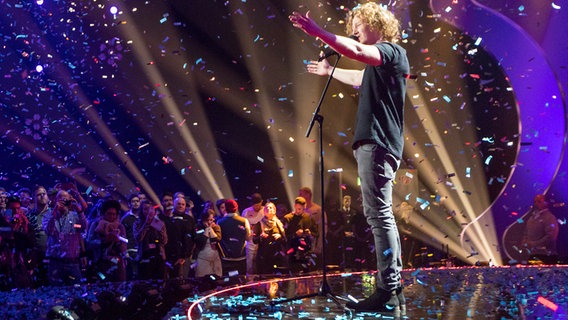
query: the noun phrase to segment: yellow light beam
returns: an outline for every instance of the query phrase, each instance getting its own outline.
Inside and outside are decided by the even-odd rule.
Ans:
[[[204,154],[206,154],[210,157],[220,159],[216,148],[209,149],[207,152],[202,152],[194,136],[187,125],[176,125],[176,129],[179,133],[184,146],[193,151],[201,174],[189,175],[184,176],[185,180],[196,189],[202,191],[202,196],[206,199],[217,199],[223,197],[223,193],[232,195],[229,183],[223,174],[222,165],[214,172],[215,167],[209,166],[216,160],[205,159]],[[121,26],[121,32],[126,38],[131,39],[133,50],[137,57],[137,61],[140,67],[147,69],[146,74],[152,83],[158,83],[162,84],[166,83],[160,72],[154,68],[146,68],[146,63],[154,60],[149,51],[146,47],[144,38],[137,28],[133,18],[127,13],[123,13],[129,22]],[[165,84],[155,89],[166,97],[162,100],[165,110],[179,123],[185,118],[173,99],[171,93]],[[203,123],[199,129],[200,140],[207,144],[214,144],[214,139],[207,123]],[[162,152],[166,155],[168,149],[166,145],[166,141],[153,141]],[[185,167],[184,161],[174,161],[174,165],[178,171]],[[170,143],[177,143],[174,141],[167,141]]]

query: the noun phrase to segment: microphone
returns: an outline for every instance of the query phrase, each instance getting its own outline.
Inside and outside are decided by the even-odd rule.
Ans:
[[[335,55],[339,55],[339,53],[338,53],[330,47],[329,46],[323,49],[323,55],[318,58],[318,62],[320,62],[323,60]]]
[[[327,46],[327,47],[323,49],[323,55],[318,58],[318,62],[319,62],[330,57],[334,55],[338,55],[340,54],[331,48],[332,47]],[[358,41],[358,37],[354,35],[350,35],[349,38],[354,40],[357,41]]]

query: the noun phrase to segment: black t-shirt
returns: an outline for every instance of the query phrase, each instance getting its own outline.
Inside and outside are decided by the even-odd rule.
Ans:
[[[405,49],[398,45],[387,42],[376,43],[382,58],[382,64],[378,66],[366,65],[359,93],[359,101],[357,113],[354,143],[364,140],[372,140],[399,159],[402,157],[403,147],[403,128],[404,114],[403,110],[406,92],[406,77],[409,73],[409,65]]]

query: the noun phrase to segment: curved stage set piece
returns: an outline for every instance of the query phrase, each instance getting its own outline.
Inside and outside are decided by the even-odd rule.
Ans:
[[[407,319],[565,319],[568,299],[565,289],[568,285],[568,267],[562,266],[541,267],[533,266],[516,266],[512,267],[475,267],[403,270],[404,290],[407,300]],[[375,275],[365,272],[327,274],[327,280],[333,293],[343,305],[339,305],[330,298],[318,295],[312,298],[289,301],[279,304],[278,301],[307,294],[318,292],[322,279],[321,275],[310,275],[298,277],[280,278],[252,281],[233,286],[216,288],[202,295],[187,299],[183,308],[188,314],[171,314],[168,319],[242,319],[393,319],[392,314],[366,313],[354,313],[343,308],[344,301],[351,295],[356,298],[370,295],[373,291]]]

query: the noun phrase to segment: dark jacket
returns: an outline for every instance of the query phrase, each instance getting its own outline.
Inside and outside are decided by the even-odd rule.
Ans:
[[[221,242],[222,254],[222,258],[229,260],[241,260],[246,258],[246,241],[251,237],[251,230],[248,221],[244,218],[235,213],[231,213],[219,220],[219,224],[222,234]]]
[[[166,217],[160,214],[160,219],[165,222],[168,238],[168,242],[165,247],[166,251],[166,259],[169,261],[175,261],[179,259],[184,259],[191,258],[192,256],[195,245],[195,221],[192,217],[184,213],[178,214],[174,213],[173,217]]]

